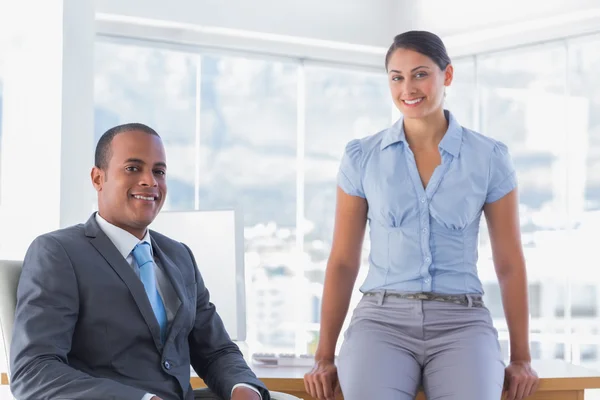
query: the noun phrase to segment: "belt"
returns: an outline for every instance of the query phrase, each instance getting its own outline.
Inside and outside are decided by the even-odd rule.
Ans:
[[[483,299],[481,295],[450,295],[426,292],[418,293],[405,293],[382,291],[375,292],[366,292],[363,296],[375,296],[392,297],[415,300],[425,300],[446,302],[468,306],[473,307],[484,307]]]

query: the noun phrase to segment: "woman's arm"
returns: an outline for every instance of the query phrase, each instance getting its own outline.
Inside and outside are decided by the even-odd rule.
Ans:
[[[352,291],[360,266],[361,253],[364,237],[367,215],[367,203],[365,199],[347,194],[338,187],[337,192],[337,200],[334,231],[332,247],[326,270],[321,315],[321,322],[319,342],[315,357],[317,361],[324,359],[333,360],[336,344],[348,309]]]
[[[352,291],[360,266],[361,253],[367,218],[367,201],[363,198],[346,194],[343,190],[338,187],[337,192],[337,201],[332,249],[327,266],[324,286],[319,343],[315,356],[315,365],[310,373],[305,375],[305,388],[310,395],[318,399],[333,399],[337,383],[337,370],[334,362],[335,348],[349,305]]]
[[[503,305],[507,321],[510,337],[511,361],[531,361],[529,346],[529,323],[528,290],[525,263],[522,247],[518,211],[518,201],[517,188],[496,202],[485,204],[484,211],[487,222],[491,243],[494,265],[501,289]]]
[[[530,368],[531,356],[529,346],[529,322],[528,289],[525,262],[522,249],[518,208],[518,198],[517,189],[515,189],[497,201],[484,205],[484,211],[488,226],[495,268],[501,290],[502,300],[510,337],[510,364],[506,372],[506,376],[508,383],[508,400],[521,399],[530,395],[537,389],[538,381],[537,374]]]

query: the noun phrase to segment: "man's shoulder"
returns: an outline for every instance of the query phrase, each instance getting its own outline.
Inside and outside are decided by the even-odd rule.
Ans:
[[[41,257],[42,259],[55,260],[59,259],[64,260],[64,257],[72,258],[73,256],[85,251],[86,241],[84,227],[80,224],[42,234],[36,237],[29,246],[24,258],[24,264],[28,263],[32,260],[37,260]]]
[[[84,224],[78,224],[72,226],[52,231],[38,236],[34,241],[34,242],[50,244],[49,243],[61,244],[59,245],[67,246],[72,243],[76,243],[81,241],[85,239]]]

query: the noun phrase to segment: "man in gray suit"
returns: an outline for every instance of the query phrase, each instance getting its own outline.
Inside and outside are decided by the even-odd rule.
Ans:
[[[194,395],[190,385],[190,364],[219,398],[237,400],[269,400],[269,393],[246,364],[239,349],[230,339],[213,305],[191,252],[187,246],[147,229],[163,205],[167,192],[165,151],[159,135],[152,129],[142,124],[128,124],[115,127],[105,133],[98,142],[91,178],[98,195],[98,210],[86,223],[42,235],[32,243],[25,257],[17,294],[18,299],[11,352],[12,392],[16,398],[24,400],[62,399],[169,400],[193,400]]]

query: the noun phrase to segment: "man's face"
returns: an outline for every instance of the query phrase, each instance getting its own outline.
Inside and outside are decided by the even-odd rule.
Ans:
[[[159,137],[140,131],[135,130],[117,134],[112,140],[106,170],[94,167],[92,171],[92,179],[94,186],[98,193],[99,215],[109,222],[131,233],[141,239],[144,235],[148,226],[154,219],[162,207],[167,193],[166,174],[166,159],[164,147]]]

